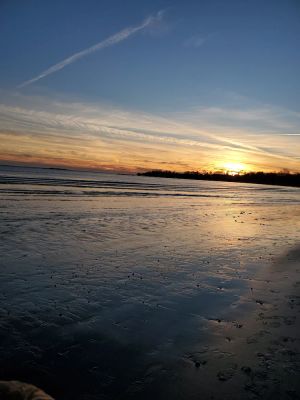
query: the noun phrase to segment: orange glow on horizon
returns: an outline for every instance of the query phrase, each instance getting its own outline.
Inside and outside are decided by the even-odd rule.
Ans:
[[[297,159],[256,152],[244,149],[240,151],[229,149],[220,145],[212,145],[203,143],[199,146],[189,142],[171,142],[153,138],[141,141],[139,137],[120,137],[112,135],[106,140],[96,136],[78,135],[61,137],[57,134],[48,133],[31,135],[25,132],[18,132],[0,131],[0,163],[17,164],[41,167],[54,167],[71,169],[134,174],[140,172],[155,170],[168,170],[177,172],[196,171],[220,172],[234,175],[251,171],[278,172],[284,169],[294,172],[299,172],[299,163]]]
[[[224,164],[224,168],[226,172],[227,173],[231,175],[236,175],[242,172],[243,171],[245,172],[247,168],[246,167],[244,164],[236,162],[228,162]]]

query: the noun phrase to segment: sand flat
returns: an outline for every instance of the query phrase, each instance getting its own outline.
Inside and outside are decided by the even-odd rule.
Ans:
[[[170,398],[197,398],[205,394],[206,398],[298,398],[297,378],[299,363],[299,323],[298,319],[299,303],[299,253],[296,249],[300,242],[300,189],[214,182],[195,182],[124,176],[73,175],[69,172],[51,172],[45,177],[44,172],[10,171],[11,182],[7,184],[9,172],[4,171],[0,187],[1,236],[0,287],[1,304],[0,313],[0,379],[25,381],[37,385],[55,398],[63,399]]]

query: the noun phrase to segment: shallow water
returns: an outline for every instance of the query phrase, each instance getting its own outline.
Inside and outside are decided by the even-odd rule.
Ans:
[[[38,385],[59,399],[109,399],[146,398],[150,386],[158,399],[166,382],[176,385],[174,372],[179,364],[188,358],[195,347],[213,342],[217,334],[214,325],[225,319],[237,324],[252,306],[253,300],[248,294],[258,274],[275,260],[300,242],[300,188],[169,179],[41,169],[0,167],[1,254],[0,269],[0,379],[19,379]]]

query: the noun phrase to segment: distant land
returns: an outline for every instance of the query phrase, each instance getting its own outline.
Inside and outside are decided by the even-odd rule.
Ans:
[[[129,173],[123,173],[119,172],[102,170],[92,169],[72,168],[55,167],[47,166],[42,166],[23,164],[0,164],[0,168],[18,168],[45,170],[63,171],[78,172],[83,172],[96,174],[98,173],[122,175],[133,175]]]
[[[35,166],[20,164],[22,165],[8,164],[0,164],[0,168],[2,167],[11,168],[9,167],[18,168],[22,168],[39,169],[55,170],[68,171],[73,171],[70,169],[58,167],[51,167]]]
[[[154,170],[136,174],[139,176],[145,176],[166,178],[189,179],[232,182],[274,185],[285,186],[300,187],[300,173],[278,172],[253,172],[241,173],[232,175],[227,173],[200,172],[196,171],[178,172],[163,170]]]

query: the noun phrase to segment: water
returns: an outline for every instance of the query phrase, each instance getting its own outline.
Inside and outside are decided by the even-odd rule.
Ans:
[[[205,197],[213,199],[218,198],[250,203],[257,201],[261,204],[265,202],[285,202],[299,203],[299,188],[295,188],[237,183],[200,181],[191,180],[145,177],[139,176],[83,172],[63,170],[13,167],[0,166],[0,175],[1,193],[11,195],[53,195],[70,197],[91,196],[160,197],[194,197],[198,198]]]
[[[0,378],[25,380],[40,386],[59,399],[116,399],[161,397],[166,385],[177,385],[177,372],[199,346],[207,346],[216,339],[215,322],[224,319],[237,323],[252,305],[249,290],[259,273],[279,257],[300,243],[300,188],[156,178],[32,168],[4,167],[0,169],[0,252],[1,256],[0,267]]]

